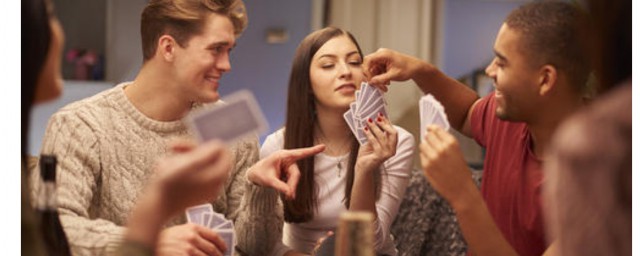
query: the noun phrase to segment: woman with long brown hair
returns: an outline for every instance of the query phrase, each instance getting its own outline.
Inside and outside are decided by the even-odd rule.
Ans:
[[[294,57],[289,83],[286,123],[285,127],[268,136],[261,149],[261,157],[265,157],[279,149],[291,149],[322,144],[326,146],[324,152],[310,158],[298,161],[299,172],[289,172],[284,175],[290,188],[289,193],[283,193],[284,223],[282,239],[283,246],[279,244],[271,252],[276,255],[296,252],[311,253],[317,240],[336,228],[339,214],[348,210],[366,211],[374,214],[375,246],[377,254],[396,255],[396,250],[389,231],[408,183],[412,166],[413,136],[401,128],[391,124],[386,116],[381,113],[375,119],[369,119],[363,131],[369,141],[361,145],[351,131],[343,116],[355,98],[355,91],[359,89],[364,77],[361,67],[363,54],[355,38],[348,32],[337,28],[329,27],[312,33],[301,42]],[[280,188],[277,181],[265,177],[269,174],[250,169],[247,176],[250,181],[262,187],[272,187],[282,192],[288,191]],[[253,202],[264,201],[269,194],[265,192],[261,198],[254,194]],[[275,219],[282,214],[270,214]]]

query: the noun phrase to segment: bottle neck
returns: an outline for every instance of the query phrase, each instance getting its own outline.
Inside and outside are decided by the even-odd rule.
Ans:
[[[57,211],[56,188],[56,184],[55,182],[45,181],[44,184],[43,189],[40,191],[40,195],[38,196],[37,209],[40,210],[53,210]]]

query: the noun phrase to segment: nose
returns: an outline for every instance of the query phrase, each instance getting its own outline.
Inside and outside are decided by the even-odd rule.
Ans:
[[[493,78],[494,76],[495,78],[495,64],[496,60],[495,57],[487,67],[486,66],[485,72],[487,75],[488,76]]]
[[[349,64],[343,61],[344,62],[341,62],[339,66],[340,66],[340,78],[350,78],[352,74],[352,72],[351,68]]]
[[[224,54],[219,55],[219,56],[216,60],[216,68],[222,72],[223,73],[229,72],[231,69],[231,67],[229,55],[230,54],[226,53]]]

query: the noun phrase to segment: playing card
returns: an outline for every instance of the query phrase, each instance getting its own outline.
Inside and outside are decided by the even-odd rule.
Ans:
[[[204,212],[202,218],[202,226],[209,227],[211,219],[212,219],[213,214],[208,212]]]
[[[196,206],[190,207],[186,209],[186,213],[187,221],[191,223],[194,223],[200,225],[205,225],[204,221],[204,217],[203,214],[206,213],[212,213],[214,212],[212,206],[212,205],[207,203],[207,204],[198,205]]]
[[[214,228],[227,221],[224,215],[217,213],[213,213],[210,223],[206,226],[213,229]]]
[[[421,97],[419,102],[420,118],[420,134],[421,139],[424,139],[426,135],[426,126],[433,124],[438,125],[447,131],[451,128],[447,118],[444,108],[441,103],[430,94]]]
[[[374,87],[369,85],[364,81],[357,92],[356,90],[356,101],[350,104],[350,109],[342,115],[359,142],[363,144],[367,142],[367,139],[363,129],[368,126],[367,123],[368,119],[375,120],[380,112],[386,117],[387,115],[386,106],[386,102],[381,91]]]
[[[223,98],[224,102],[194,113],[185,118],[185,122],[189,128],[193,131],[199,141],[204,142],[214,139],[219,139],[227,143],[231,143],[248,135],[254,134],[259,135],[267,131],[268,127],[266,120],[257,103],[252,93],[247,90],[241,90]]]
[[[233,229],[223,229],[221,230],[216,230],[217,233],[222,239],[225,243],[227,248],[227,251],[222,255],[229,256],[234,255],[234,248],[236,244],[235,241],[235,233]]]
[[[225,220],[224,222],[219,225],[214,227],[215,230],[232,229],[234,227],[232,222],[228,220]]]

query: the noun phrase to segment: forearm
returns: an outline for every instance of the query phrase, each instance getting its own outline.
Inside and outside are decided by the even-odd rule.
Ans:
[[[350,201],[349,210],[354,211],[365,211],[374,214],[374,218],[377,218],[377,213],[375,205],[376,197],[375,198],[376,193],[374,184],[373,171],[363,170],[358,170],[358,167],[356,167]]]
[[[469,246],[469,251],[476,255],[482,256],[485,255],[495,255],[499,256],[506,255],[518,255],[504,237],[496,225],[478,190],[474,188],[474,190],[469,190],[466,197],[462,200],[452,203],[452,207],[455,209],[456,215],[465,239]]]
[[[424,62],[420,62],[415,69],[416,70],[413,74],[412,79],[425,94],[430,93],[444,106],[447,116],[452,127],[459,131],[461,130],[465,121],[468,112],[474,102],[478,100],[479,96],[472,89],[458,81],[448,76],[431,64]]]
[[[155,248],[159,234],[166,220],[171,217],[172,214],[166,211],[162,205],[162,197],[155,189],[150,189],[150,191],[139,201],[128,222],[127,231],[125,237],[126,240],[133,241],[142,244],[151,248]]]

